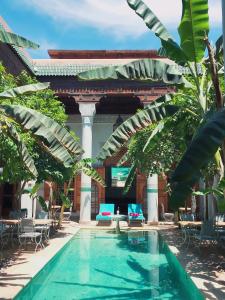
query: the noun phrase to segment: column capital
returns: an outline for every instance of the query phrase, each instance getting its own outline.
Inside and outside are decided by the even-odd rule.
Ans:
[[[79,110],[81,114],[82,117],[94,117],[94,116],[96,112],[95,103],[79,103]]]

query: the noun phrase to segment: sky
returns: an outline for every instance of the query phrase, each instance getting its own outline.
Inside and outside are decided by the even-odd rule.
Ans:
[[[31,54],[33,58],[48,58],[47,49],[94,49],[158,49],[160,46],[159,40],[150,31],[141,20],[127,4],[126,0],[0,0],[0,14],[5,20],[13,31],[39,44],[40,50],[32,50]],[[169,30],[178,42],[177,28],[179,24],[182,10],[182,0],[145,0],[145,2],[154,12]],[[210,40],[215,42],[222,32],[221,0],[209,0],[210,29]]]

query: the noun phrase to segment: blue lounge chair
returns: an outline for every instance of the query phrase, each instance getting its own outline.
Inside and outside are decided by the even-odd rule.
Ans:
[[[141,204],[128,204],[128,219],[129,223],[132,221],[141,221],[143,223],[145,220],[145,218],[144,218]]]
[[[107,204],[104,203],[100,204],[99,214],[96,217],[96,221],[112,221],[112,219],[114,215],[114,204]],[[110,213],[110,215],[104,215],[104,213]]]

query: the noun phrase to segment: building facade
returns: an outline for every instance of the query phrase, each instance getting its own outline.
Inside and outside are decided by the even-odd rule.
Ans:
[[[67,50],[49,50],[49,59],[33,59],[20,49],[6,45],[0,44],[0,59],[10,73],[17,74],[24,69],[37,78],[40,82],[50,82],[50,86],[65,106],[68,117],[68,127],[80,138],[82,146],[85,152],[84,157],[96,157],[104,143],[112,133],[114,128],[136,112],[162,95],[171,92],[172,88],[162,83],[154,83],[126,80],[84,81],[79,81],[74,78],[77,73],[103,66],[118,65],[144,58],[162,59],[157,56],[157,52],[153,50],[145,51],[137,50],[112,51],[100,50],[95,51]],[[91,217],[95,215],[98,211],[100,203],[114,203],[117,210],[118,206],[121,213],[126,214],[128,203],[141,203],[148,220],[152,222],[157,221],[159,208],[163,205],[166,211],[168,207],[167,195],[164,190],[166,182],[163,178],[156,176],[147,179],[142,173],[136,174],[136,179],[129,193],[124,196],[122,186],[115,185],[115,172],[119,173],[122,170],[116,169],[117,163],[126,150],[124,147],[118,154],[103,162],[95,161],[94,166],[106,182],[107,188],[102,187],[83,174],[74,178],[73,189],[70,193],[70,197],[73,204],[73,211],[80,215],[80,222],[89,222]],[[49,197],[49,184],[45,183],[43,191],[46,201]],[[0,191],[0,198],[4,203],[4,186]],[[127,172],[128,164],[123,171]],[[7,28],[3,21],[0,22]],[[60,189],[64,187],[54,187]]]

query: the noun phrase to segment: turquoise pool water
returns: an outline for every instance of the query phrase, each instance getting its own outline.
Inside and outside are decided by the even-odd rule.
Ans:
[[[85,300],[96,299],[161,299],[184,300],[199,300],[204,299],[202,295],[180,265],[175,256],[169,251],[168,247],[158,235],[156,231],[146,232],[142,231],[136,232],[132,231],[118,235],[113,232],[86,230],[80,230],[78,234],[49,262],[27,286],[17,295],[16,300],[49,300],[54,299],[65,300],[80,299]]]

